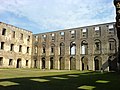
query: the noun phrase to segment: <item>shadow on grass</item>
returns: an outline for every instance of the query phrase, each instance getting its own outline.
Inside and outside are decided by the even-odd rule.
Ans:
[[[73,74],[58,75],[54,76],[50,76],[36,77],[28,77],[20,78],[4,79],[0,79],[0,90],[120,90],[120,74],[114,73],[106,73],[92,72],[88,72],[90,73]]]

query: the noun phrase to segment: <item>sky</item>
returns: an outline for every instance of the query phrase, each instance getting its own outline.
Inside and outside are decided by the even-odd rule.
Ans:
[[[34,34],[48,32],[66,29],[73,28],[81,27],[83,26],[87,26],[105,23],[114,22],[115,22],[115,8],[113,4],[113,0],[0,0],[0,22],[2,22],[16,26],[33,32]]]

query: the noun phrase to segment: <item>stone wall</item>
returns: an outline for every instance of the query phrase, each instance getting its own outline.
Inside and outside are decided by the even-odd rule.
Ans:
[[[101,70],[101,68],[105,70],[110,70],[110,64],[108,62],[109,57],[117,57],[117,52],[118,42],[114,25],[116,23],[112,22],[114,23],[97,24],[99,25],[88,26],[70,29],[63,30],[51,32],[36,34],[33,35],[33,50],[32,55],[33,53],[32,60],[32,67],[34,67],[35,66],[34,62],[35,60],[38,62],[36,66],[36,68],[38,68],[42,69],[43,65],[45,69],[51,69],[50,67],[53,66],[52,69],[59,69],[76,70]],[[53,61],[50,61],[50,58],[53,58]],[[116,68],[117,67],[111,69],[111,70],[115,70]],[[117,64],[116,60],[118,59],[114,59]],[[113,58],[111,61],[112,62]]]
[[[0,45],[2,41],[3,43],[4,41],[4,47],[5,48],[1,49],[1,44],[0,47],[0,57],[4,59],[1,59],[1,63],[0,68],[16,68],[16,67],[20,68],[18,67],[23,68],[30,68],[31,66],[31,60],[32,44],[32,32],[16,27],[11,25],[7,24],[1,22],[0,25]],[[6,34],[2,35],[3,33],[3,29],[5,29],[5,33]],[[19,48],[21,44],[21,51],[19,51]],[[28,51],[27,53],[27,49],[28,47]]]

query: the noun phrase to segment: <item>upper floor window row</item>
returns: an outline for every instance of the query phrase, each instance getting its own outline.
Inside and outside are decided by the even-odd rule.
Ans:
[[[20,33],[20,40],[23,40],[24,38],[23,33]],[[30,41],[30,35],[27,35],[27,41]]]
[[[11,38],[15,38],[16,36],[16,32],[13,30],[11,30]],[[4,35],[5,37],[6,33],[6,29],[4,27],[2,30],[2,35]],[[23,33],[20,33],[19,36],[20,40],[23,40]],[[27,36],[27,41],[30,41],[30,35]]]
[[[4,27],[2,30],[2,35],[6,36],[4,35],[6,35],[6,29]],[[11,36],[13,38],[15,38],[15,31],[12,31]]]

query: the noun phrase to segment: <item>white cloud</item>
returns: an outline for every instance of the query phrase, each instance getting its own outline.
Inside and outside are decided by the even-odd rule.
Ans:
[[[114,10],[113,1],[111,0],[0,0],[1,5],[0,6],[0,14],[1,14],[6,11],[11,12],[18,16],[18,17],[22,17],[26,18],[30,21],[37,24],[39,27],[40,25],[39,29],[43,29],[56,30],[60,29],[76,27],[90,25],[94,24],[107,22],[114,21],[115,14]]]

